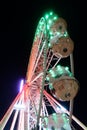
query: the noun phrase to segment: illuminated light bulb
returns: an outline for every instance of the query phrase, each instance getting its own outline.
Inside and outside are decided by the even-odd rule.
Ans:
[[[46,13],[45,18],[48,19],[49,15],[47,14]]]
[[[52,22],[53,21],[49,19],[48,23],[51,24]]]
[[[24,83],[24,82],[23,78],[20,82],[20,93],[22,91]]]
[[[49,48],[52,46],[50,42],[48,45]]]
[[[58,119],[56,114],[56,112],[55,114],[54,112],[52,117],[55,122],[56,124]]]
[[[55,77],[56,76],[54,71],[52,70],[49,71],[52,77]]]
[[[57,68],[60,69],[61,67],[61,65],[57,65]]]
[[[50,31],[49,34],[52,35],[54,34]]]
[[[46,123],[47,126],[48,123],[48,117],[45,117],[44,119]]]
[[[53,39],[53,36],[51,36],[50,39]]]
[[[48,82],[50,78],[47,76],[46,79]]]
[[[66,66],[65,69],[67,71],[69,71],[69,67]]]
[[[14,104],[14,109],[19,109],[17,110],[24,109],[25,109],[25,106],[22,104],[16,104],[15,106]]]
[[[50,12],[50,15],[53,15],[53,12]]]
[[[53,86],[51,82],[49,85],[49,89],[52,90],[53,88]]]
[[[50,28],[50,26],[48,24],[47,27],[48,31]]]
[[[64,33],[64,37],[67,37],[68,36],[68,32],[66,30]]]
[[[57,20],[58,17],[56,16],[52,19]]]

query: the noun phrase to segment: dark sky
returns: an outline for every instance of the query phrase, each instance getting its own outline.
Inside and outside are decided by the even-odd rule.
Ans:
[[[36,27],[40,18],[42,17],[43,13],[49,11],[47,10],[52,10],[62,17],[67,21],[68,27],[68,31],[70,36],[74,42],[75,43],[74,54],[75,78],[76,77],[77,78],[80,84],[80,90],[75,99],[74,104],[74,115],[78,118],[85,124],[87,125],[87,100],[86,102],[87,96],[87,81],[86,77],[87,71],[87,67],[86,59],[87,61],[86,55],[87,57],[86,42],[86,32],[85,34],[86,28],[86,20],[85,20],[87,15],[86,12],[84,0],[80,2],[80,0],[77,4],[75,1],[66,0],[62,0],[36,1],[20,1],[22,0],[11,1],[7,0],[9,1],[1,1],[0,4],[0,120],[4,114],[9,106],[10,106],[12,102],[18,93],[18,88],[19,80],[26,77],[26,73],[27,69],[28,61],[30,55],[30,51],[31,49]]]

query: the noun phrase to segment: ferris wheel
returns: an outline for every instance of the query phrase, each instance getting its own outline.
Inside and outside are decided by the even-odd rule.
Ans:
[[[26,76],[26,80],[25,81],[22,85],[22,89],[13,102],[6,113],[1,121],[0,126],[1,130],[3,130],[10,119],[10,118],[13,113],[13,120],[9,129],[10,130],[15,130],[13,129],[22,130],[73,130],[74,128],[72,125],[72,119],[78,123],[82,128],[86,130],[86,128],[78,119],[73,116],[73,101],[77,94],[79,89],[79,83],[75,77],[74,74],[74,66],[73,57],[74,43],[73,41],[68,34],[67,25],[66,21],[53,12],[49,12],[43,16],[39,21],[36,30],[30,55],[29,60]],[[68,110],[64,108],[62,104],[68,102]]]

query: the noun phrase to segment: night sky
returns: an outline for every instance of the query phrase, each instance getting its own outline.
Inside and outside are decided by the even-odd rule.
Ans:
[[[85,32],[87,27],[86,22],[86,15],[87,17],[84,0],[80,2],[80,0],[77,4],[75,1],[65,0],[58,0],[40,1],[36,1],[32,0],[31,2],[29,1],[23,1],[19,0],[15,1],[11,1],[7,0],[9,1],[1,1],[0,4],[0,119],[1,119],[12,102],[18,93],[19,92],[18,88],[19,84],[19,80],[26,77],[26,74],[28,62],[35,32],[39,20],[43,15],[43,13],[48,12],[46,11],[52,10],[60,16],[64,18],[66,20],[68,27],[68,31],[70,36],[74,42],[75,45],[74,50],[74,58],[75,76],[78,81],[79,81],[80,85],[80,89],[74,101],[74,111],[73,111],[75,116],[86,125],[87,125],[87,100],[86,102],[87,96],[87,75],[86,77],[87,71],[87,58],[86,39],[86,34]]]

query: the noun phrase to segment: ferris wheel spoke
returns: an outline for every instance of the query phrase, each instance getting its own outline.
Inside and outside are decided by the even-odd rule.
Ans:
[[[37,66],[38,66],[38,61],[39,63],[40,58],[42,55],[43,49],[45,45],[45,43],[43,43],[42,47],[39,53],[37,58],[33,69],[32,74],[33,75],[35,71]]]
[[[34,81],[38,80],[41,76],[42,78],[43,72],[42,72],[36,76],[30,83],[30,85],[32,85]]]
[[[58,57],[56,62],[53,66],[52,69],[54,69],[61,59],[63,57],[59,56],[61,57]]]
[[[40,54],[40,49],[43,47],[40,47],[44,44],[42,43],[43,39],[46,26],[45,28],[45,23],[42,28],[40,28],[40,24],[44,23],[44,19],[42,17],[39,22],[36,30],[35,37],[33,43],[33,45],[31,51],[28,65],[26,77],[27,79],[27,81],[29,84],[32,79],[33,73],[34,71],[32,70],[35,70],[35,66],[37,65],[36,62],[37,60],[37,64],[40,57],[39,54]],[[36,57],[38,57],[39,55],[39,58]]]
[[[49,67],[51,63],[51,62],[53,59],[53,55],[54,57],[53,53],[50,57],[50,59],[48,56],[49,60],[47,63],[47,65],[46,69],[47,71]]]
[[[52,99],[51,101],[51,98],[47,96],[46,96],[48,100],[50,103],[50,107],[52,107],[57,114],[57,110],[59,110],[57,108],[57,104],[56,106],[55,101],[54,103]],[[58,111],[58,112],[59,112],[60,111]]]

